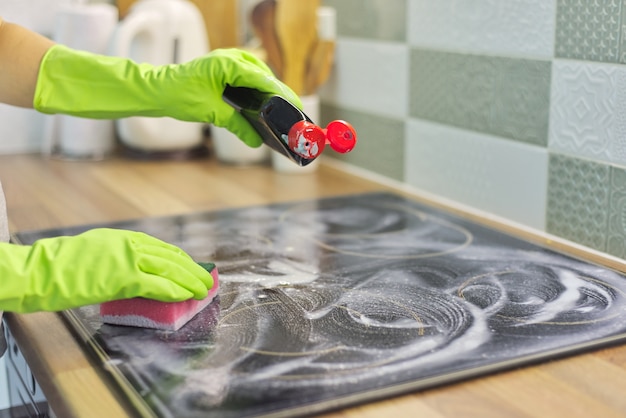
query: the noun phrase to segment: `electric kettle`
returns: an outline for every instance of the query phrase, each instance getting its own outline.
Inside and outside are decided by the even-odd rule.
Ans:
[[[133,5],[124,19],[118,23],[111,41],[111,55],[129,58],[137,62],[158,65],[186,62],[208,53],[209,47],[203,17],[194,4],[186,0],[141,0]],[[158,118],[148,117],[130,117],[116,120],[116,129],[121,142],[132,150],[142,152],[175,152],[193,149],[203,145],[203,124],[183,121],[165,117]]]

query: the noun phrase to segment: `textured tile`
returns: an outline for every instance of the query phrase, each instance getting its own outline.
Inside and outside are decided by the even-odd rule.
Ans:
[[[379,42],[366,42],[359,40],[340,40],[337,44],[337,50],[338,58],[329,80],[320,90],[320,95],[324,101],[366,112],[394,118],[403,118],[407,115],[408,77],[408,48],[403,44],[399,44]]]
[[[456,54],[417,49],[411,52],[410,81],[410,96],[409,109],[410,115],[439,122],[447,123],[479,131],[488,129],[490,122],[490,109],[493,103],[494,91],[491,83],[497,71],[492,60],[476,56]]]
[[[532,144],[545,146],[547,142],[550,86],[550,62],[540,61],[470,55],[419,49],[412,49],[410,60],[410,83],[409,112],[411,116],[504,137]]]
[[[324,158],[331,157],[398,181],[403,181],[404,165],[404,121],[381,116],[343,109],[323,103],[321,120],[325,124],[332,120],[341,119],[349,121],[357,131],[358,143],[354,150],[346,154],[339,154],[332,151],[325,151]]]
[[[619,63],[624,64],[626,63],[626,1],[623,0],[621,10],[621,20],[620,25],[621,29],[620,34],[619,59]]]
[[[626,258],[626,169],[613,166],[611,170],[610,201],[609,210],[609,219],[607,235],[607,245],[606,252],[621,258]]]
[[[496,67],[498,71],[494,80],[494,98],[491,106],[490,133],[528,143],[543,146],[547,145],[549,118],[550,77],[551,67],[549,62],[545,61],[496,59],[497,63]]]
[[[324,0],[322,4],[334,7],[337,12],[337,32],[339,36],[362,38],[390,41],[406,41],[406,18],[407,0]]]
[[[610,62],[618,62],[620,44],[621,16],[624,6],[624,0],[557,0],[555,47],[555,56],[561,58],[568,58],[593,61]]]
[[[549,59],[553,57],[554,45],[554,26],[555,2],[543,0],[473,0],[411,0],[409,4],[409,23],[408,28],[410,45],[435,49],[499,55],[533,57]]]
[[[406,182],[413,186],[516,221],[543,230],[545,226],[547,171],[548,159],[546,149],[469,131],[413,119],[407,123],[405,164]]]
[[[609,211],[610,166],[558,154],[551,154],[549,161],[547,232],[590,247],[602,251],[606,251],[606,239]]]
[[[626,165],[626,68],[619,65],[557,60],[553,64],[550,118],[549,147],[552,150],[583,157]]]

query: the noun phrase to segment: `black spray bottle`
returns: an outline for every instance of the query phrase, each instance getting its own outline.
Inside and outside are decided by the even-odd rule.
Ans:
[[[327,143],[336,152],[345,153],[351,151],[356,144],[357,139],[355,129],[345,121],[337,120],[329,123],[325,129],[318,126],[302,111],[281,96],[270,94],[266,94],[252,88],[227,86],[223,94],[223,99],[245,117],[260,135],[264,143],[300,166],[305,166],[313,161],[323,150]]]

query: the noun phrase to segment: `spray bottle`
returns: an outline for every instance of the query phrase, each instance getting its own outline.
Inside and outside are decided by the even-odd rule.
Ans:
[[[300,166],[306,166],[321,154],[327,143],[335,152],[346,153],[352,150],[356,144],[357,139],[355,130],[348,122],[337,120],[330,122],[324,129],[315,124],[308,116],[294,105],[282,97],[277,95],[263,93],[253,88],[227,86],[223,94],[223,99],[241,113],[260,135],[264,143]]]

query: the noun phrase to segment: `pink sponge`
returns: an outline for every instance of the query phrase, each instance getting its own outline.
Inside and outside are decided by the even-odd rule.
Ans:
[[[175,331],[182,327],[198,313],[211,303],[219,290],[219,280],[218,271],[213,263],[201,263],[212,275],[214,283],[206,298],[199,300],[192,299],[180,302],[163,302],[142,298],[134,298],[105,302],[100,305],[100,315],[103,323]]]

